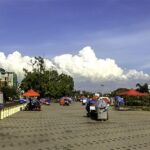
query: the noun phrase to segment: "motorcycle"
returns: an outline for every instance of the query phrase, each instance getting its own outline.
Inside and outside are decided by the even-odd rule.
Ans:
[[[104,121],[108,120],[108,108],[106,103],[102,100],[95,100],[97,101],[90,103],[90,101],[86,108],[87,112],[87,116],[91,116],[89,117],[94,118],[98,120],[104,120]]]

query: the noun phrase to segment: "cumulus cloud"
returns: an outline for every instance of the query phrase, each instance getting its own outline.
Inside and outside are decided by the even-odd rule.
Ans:
[[[6,70],[6,71],[15,72],[18,76],[18,77],[20,80],[24,77],[23,68],[26,68],[27,70],[32,71],[31,59],[32,60],[34,60],[34,57],[26,56],[22,56],[20,52],[16,51],[14,52],[13,53],[8,55],[9,56],[4,56],[6,55],[2,52],[0,52],[0,68],[2,68]],[[45,59],[45,64],[47,68],[50,68],[54,65],[47,59]]]
[[[86,47],[81,50],[80,50],[78,55],[65,54],[60,56],[57,56],[53,58],[53,62],[57,68],[58,68],[64,72],[69,74],[76,78],[77,77],[81,77],[86,78],[89,80],[97,82],[98,80],[103,81],[110,81],[119,80],[138,79],[147,79],[150,77],[149,75],[144,73],[141,71],[131,70],[127,70],[129,71],[124,70],[116,64],[115,60],[111,59],[112,58],[101,59],[97,58],[94,51],[91,47]]]
[[[53,60],[54,64],[62,70],[62,72],[65,72],[73,76],[74,77],[82,77],[87,78],[93,81],[102,80],[110,80],[114,78],[123,78],[123,70],[114,62],[116,61],[109,58],[105,59],[98,59],[95,55],[94,50],[90,47],[86,47],[81,50],[80,50],[78,55],[75,55],[73,56],[69,54],[65,54],[63,55],[54,57]]]
[[[28,70],[31,70],[32,69],[30,65],[29,64],[29,63],[32,58],[28,56],[23,56],[17,51],[13,52],[14,53],[7,55],[9,56],[4,56],[6,55],[2,52],[0,52],[0,67],[6,69],[4,70],[9,71],[16,72],[19,77],[23,77],[23,68],[28,68]]]
[[[114,81],[125,82],[126,82],[134,80],[148,80],[150,79],[150,75],[143,73],[145,72],[134,70],[125,70],[117,65],[117,64],[114,59],[109,58],[103,59],[97,58],[95,53],[93,49],[88,46],[82,49],[81,49],[77,55],[67,54],[56,56],[52,59],[45,59],[46,68],[51,69],[49,68],[54,68],[56,69],[60,72],[66,73],[72,76],[75,80],[75,84],[78,86],[77,84],[82,82],[87,83],[92,83],[96,85],[98,84],[96,83],[107,82],[112,82],[117,84],[118,83]],[[23,68],[27,68],[28,70],[32,70],[31,63],[30,65],[30,60],[35,58],[33,58],[28,56],[22,56],[20,52],[15,51],[7,56],[2,52],[0,52],[0,67],[1,67],[8,71],[13,71],[17,73],[20,78],[23,78]]]

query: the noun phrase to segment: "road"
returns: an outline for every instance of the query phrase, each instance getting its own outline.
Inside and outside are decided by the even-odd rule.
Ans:
[[[85,116],[86,113],[83,105],[82,107],[80,103],[75,103],[70,106],[58,106],[60,105],[53,102],[51,106],[42,106],[42,111],[30,111],[22,111],[17,113],[12,116],[0,121],[0,150],[92,150],[90,149],[97,150],[150,150],[150,112],[142,111],[119,111],[109,110],[109,120],[104,122],[93,120]]]

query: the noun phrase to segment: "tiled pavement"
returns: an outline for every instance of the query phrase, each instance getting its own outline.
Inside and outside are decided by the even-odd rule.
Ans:
[[[75,103],[70,106],[59,106],[59,104],[53,104],[50,106],[42,106],[42,111],[38,112],[32,111],[33,112],[26,111],[22,111],[10,117],[0,121],[0,150],[92,150],[90,149],[97,150],[150,150],[150,112],[138,111],[117,111],[109,110],[109,120],[104,122],[92,120],[90,118],[84,117],[86,113],[83,106],[79,103]]]

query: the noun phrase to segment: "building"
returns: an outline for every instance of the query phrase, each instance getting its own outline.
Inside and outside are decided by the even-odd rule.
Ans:
[[[16,73],[12,72],[7,72],[2,68],[0,68],[0,87],[8,85],[8,86],[13,87],[17,87],[17,77]]]

